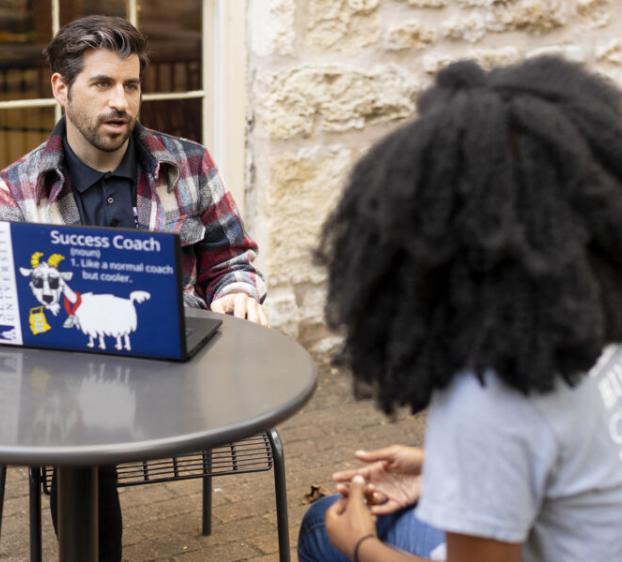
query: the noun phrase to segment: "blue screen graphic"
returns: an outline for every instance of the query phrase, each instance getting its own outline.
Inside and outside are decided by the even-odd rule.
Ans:
[[[148,232],[128,230],[14,223],[10,225],[21,331],[24,345],[118,354],[167,358],[181,358],[182,353],[180,308],[176,265],[177,237],[169,233]]]

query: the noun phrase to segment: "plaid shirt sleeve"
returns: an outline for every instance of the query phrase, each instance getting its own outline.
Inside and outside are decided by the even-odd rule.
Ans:
[[[197,289],[207,303],[233,292],[244,292],[261,302],[265,299],[266,289],[263,278],[253,265],[257,252],[257,244],[246,232],[240,215],[231,194],[227,191],[207,151],[205,151],[201,165],[201,175],[204,180],[200,195],[201,220],[205,228],[205,236],[195,247],[197,263]]]
[[[22,212],[17,203],[4,177],[0,176],[0,220],[3,220],[17,222],[22,222],[24,219]]]

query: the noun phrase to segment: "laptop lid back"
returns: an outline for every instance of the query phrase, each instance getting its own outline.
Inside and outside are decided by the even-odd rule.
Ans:
[[[96,227],[0,222],[0,343],[28,346],[180,360],[186,357],[181,281],[179,240],[177,234]]]

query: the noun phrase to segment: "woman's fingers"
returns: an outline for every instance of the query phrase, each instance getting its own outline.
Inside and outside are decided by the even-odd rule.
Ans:
[[[329,508],[326,512],[326,519],[338,517],[344,513],[347,506],[347,501],[343,498],[341,498],[332,505]]]
[[[388,501],[381,504],[371,506],[370,510],[373,515],[378,516],[386,515],[395,513],[397,511],[402,508],[395,502],[393,501]]]
[[[348,470],[340,471],[333,473],[332,477],[335,482],[350,482],[355,475],[359,474],[361,469],[350,469]]]
[[[356,475],[352,480],[350,485],[347,503],[347,509],[359,509],[362,507],[366,509],[365,489],[366,485],[364,477],[360,475]],[[339,501],[345,501],[344,499]]]
[[[367,483],[364,490],[364,495],[367,505],[378,505],[384,503],[388,501],[388,496],[381,492],[376,490],[373,484]],[[345,498],[347,498],[349,494],[349,485],[341,483],[336,485],[336,491],[341,494]]]
[[[358,450],[354,453],[356,458],[365,462],[373,462],[383,460],[391,460],[393,457],[396,451],[400,446],[398,445],[391,445],[383,448],[370,451],[362,450]]]

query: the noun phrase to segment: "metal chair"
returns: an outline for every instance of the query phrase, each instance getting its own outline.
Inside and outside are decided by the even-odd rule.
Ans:
[[[212,477],[266,471],[274,468],[277,521],[280,562],[290,562],[287,504],[283,448],[276,429],[272,429],[267,432],[214,449],[157,460],[118,464],[117,468],[118,480],[117,487],[127,487],[201,478],[203,482],[202,515],[202,535],[211,535],[212,487]],[[49,494],[53,470],[49,467],[30,467],[29,473],[30,519],[30,562],[42,562],[41,528],[41,506],[40,489]],[[0,532],[1,530],[3,500],[7,467],[0,465]]]

